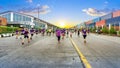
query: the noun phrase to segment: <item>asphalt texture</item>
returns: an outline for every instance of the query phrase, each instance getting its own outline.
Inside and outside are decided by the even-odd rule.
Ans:
[[[31,41],[32,42],[28,43],[27,42],[26,40],[24,45],[21,45],[21,40],[19,39],[15,39],[15,35],[14,37],[4,38],[0,38],[0,47],[2,50],[1,52],[0,50],[0,55],[3,55],[0,58],[0,68],[83,68],[83,66],[77,53],[70,41],[69,38],[62,39],[60,45],[57,41],[57,40],[56,36],[45,36],[37,35],[37,36],[35,35]],[[3,53],[5,54],[2,54]]]
[[[61,39],[61,43],[59,44],[55,35],[49,36],[43,36],[39,34],[34,36],[30,43],[26,43],[28,42],[26,40],[24,45],[21,44],[21,40],[19,39],[15,39],[15,35],[14,37],[0,38],[0,68],[83,68],[83,64],[77,52],[73,46],[70,40],[71,39],[66,37],[63,39]],[[72,39],[74,42],[78,47],[82,53],[86,58],[92,67],[93,68],[120,68],[120,37],[106,36],[105,35],[91,34],[87,35],[86,42],[85,44],[83,38],[81,34],[79,37],[76,35],[74,33]]]

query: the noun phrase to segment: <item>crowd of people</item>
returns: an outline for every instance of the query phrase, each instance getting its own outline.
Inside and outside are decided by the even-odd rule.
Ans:
[[[33,38],[33,37],[36,33],[36,37],[39,33],[43,33],[42,34],[44,37],[45,30],[44,29],[40,30],[31,28],[33,29],[23,28],[20,30],[16,30],[16,39],[18,39],[20,37],[22,45],[24,45],[26,38],[27,40],[27,42],[30,43],[30,42]]]
[[[88,33],[89,35],[90,30],[89,32],[89,29],[84,29],[86,28],[80,29],[55,29],[57,30],[48,29],[44,30],[46,29],[40,29],[42,30],[31,28],[32,29],[23,28],[20,30],[16,30],[16,39],[18,39],[20,35],[21,42],[23,46],[25,42],[26,39],[29,44],[30,42],[33,38],[33,37],[36,33],[36,37],[39,33],[40,34],[43,36],[48,35],[46,36],[51,36],[52,35],[57,37],[58,43],[60,43],[60,40],[65,38],[66,35],[67,39],[69,37],[73,38],[72,37],[73,34],[78,35],[79,38],[80,34],[84,35],[83,36],[84,41],[86,44],[86,38]]]
[[[56,35],[58,39],[58,43],[60,43],[61,38],[61,36],[63,40],[65,35],[67,36],[65,37],[71,37],[71,39],[74,33],[76,35],[77,34],[79,38],[80,36],[80,32],[82,34],[84,41],[85,44],[86,42],[87,33],[88,35],[90,32],[90,30],[85,28],[82,29],[76,29],[72,30],[68,29],[67,30],[63,29],[57,29],[56,31]]]

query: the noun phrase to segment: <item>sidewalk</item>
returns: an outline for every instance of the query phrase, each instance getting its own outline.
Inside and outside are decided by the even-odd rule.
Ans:
[[[99,34],[94,34],[92,33],[90,34],[96,37],[98,37],[102,39],[111,41],[116,43],[120,43],[120,37],[114,36],[105,35]]]

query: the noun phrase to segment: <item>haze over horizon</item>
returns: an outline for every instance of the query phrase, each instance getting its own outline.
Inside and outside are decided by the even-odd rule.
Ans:
[[[102,16],[109,13],[120,9],[119,7],[120,5],[120,1],[118,0],[115,1],[111,0],[93,0],[95,1],[91,0],[88,1],[84,0],[8,0],[10,1],[6,0],[0,0],[0,12],[9,11],[9,10],[11,11],[15,11],[31,15],[37,17],[38,17],[38,7],[40,12],[40,16],[39,18],[51,23],[52,24],[62,27],[70,27],[81,23],[95,18],[101,16]]]

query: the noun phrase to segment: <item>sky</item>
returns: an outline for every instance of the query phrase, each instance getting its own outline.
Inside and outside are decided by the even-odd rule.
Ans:
[[[40,16],[39,18],[48,22],[55,25],[60,26],[62,22],[62,26],[63,24],[67,27],[70,27],[84,22],[101,16],[105,15],[109,13],[120,9],[120,0],[0,0],[0,12],[9,11],[14,11],[23,13],[37,17],[38,17],[38,8],[39,10],[39,16]]]

